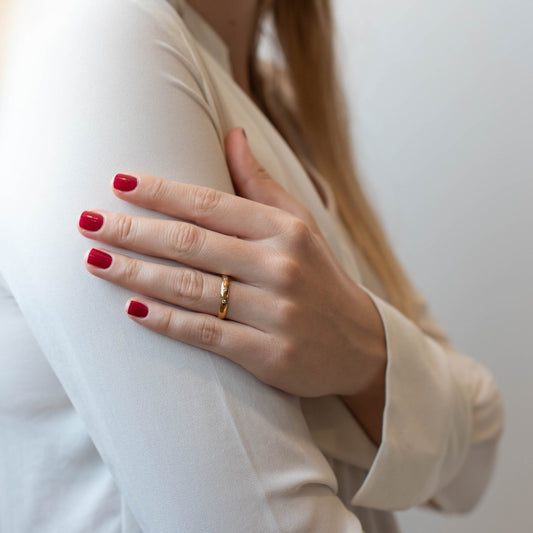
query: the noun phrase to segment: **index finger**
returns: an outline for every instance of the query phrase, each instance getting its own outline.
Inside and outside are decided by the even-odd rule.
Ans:
[[[205,186],[183,183],[138,173],[117,174],[112,181],[112,189],[116,196],[131,203],[181,219],[194,222],[221,233],[246,239],[258,240],[271,237],[280,233],[285,225],[290,215],[281,209]]]

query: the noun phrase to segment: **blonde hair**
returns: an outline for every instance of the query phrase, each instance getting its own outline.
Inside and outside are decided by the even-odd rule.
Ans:
[[[297,155],[308,158],[329,183],[334,193],[341,219],[359,249],[382,281],[391,304],[417,323],[419,294],[411,283],[395,255],[377,215],[367,199],[357,176],[352,151],[345,101],[339,80],[334,48],[334,25],[330,0],[258,0],[258,7],[254,45],[249,61],[251,89],[263,111],[274,124]],[[279,84],[279,80],[269,80],[262,68],[258,52],[261,24],[267,14],[271,15],[276,34],[278,48],[282,51],[286,73],[291,89],[291,101],[280,97],[275,100],[268,96],[271,87]]]

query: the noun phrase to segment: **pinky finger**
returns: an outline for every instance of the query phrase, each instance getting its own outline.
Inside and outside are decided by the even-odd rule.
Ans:
[[[125,307],[126,312],[131,319],[147,328],[177,340],[215,353],[231,360],[240,365],[260,379],[260,376],[268,376],[271,363],[275,358],[273,351],[275,344],[267,333],[237,322],[229,320],[224,320],[212,315],[184,310],[141,297],[136,297],[127,301]]]

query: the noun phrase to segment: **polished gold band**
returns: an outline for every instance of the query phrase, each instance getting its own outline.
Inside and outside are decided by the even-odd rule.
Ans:
[[[218,318],[225,319],[229,302],[229,276],[224,274],[222,275],[221,290],[220,297],[221,295],[219,310],[218,314]]]

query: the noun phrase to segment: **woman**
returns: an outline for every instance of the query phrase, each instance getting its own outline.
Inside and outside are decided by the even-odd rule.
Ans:
[[[2,92],[0,155],[3,167],[0,207],[2,295],[1,423],[1,531],[214,531],[397,532],[393,511],[421,504],[450,513],[474,507],[488,483],[503,425],[503,405],[498,387],[487,368],[454,348],[400,268],[354,176],[331,50],[331,18],[328,2],[179,1],[149,0],[55,0],[40,6],[20,3],[6,53]],[[255,54],[261,19],[271,8],[288,68],[261,65]]]

